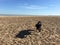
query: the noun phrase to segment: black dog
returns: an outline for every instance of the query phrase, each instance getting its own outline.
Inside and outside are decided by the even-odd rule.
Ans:
[[[27,35],[31,35],[31,31],[34,31],[32,30],[23,30],[19,32],[16,36],[16,37],[21,38],[26,38]]]
[[[41,25],[42,27],[41,21],[38,21],[38,22],[35,26],[38,31],[40,32],[41,30]]]

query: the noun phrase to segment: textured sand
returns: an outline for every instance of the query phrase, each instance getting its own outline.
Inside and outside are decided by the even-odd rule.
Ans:
[[[44,17],[39,17],[31,16],[33,17],[29,16],[30,17],[26,16],[27,17],[20,16],[22,17],[16,16],[11,17],[13,16],[9,17],[8,15],[7,17],[5,16],[6,17],[2,16],[0,18],[0,45],[60,45],[60,17],[56,16],[58,17],[46,17],[48,16]],[[29,30],[27,29],[33,30],[35,31],[31,32],[32,34],[31,35],[27,35],[27,37],[22,39],[20,38],[16,38],[16,36],[20,31],[25,30]],[[42,27],[41,32],[36,31],[35,24],[39,21],[43,22],[42,23]]]

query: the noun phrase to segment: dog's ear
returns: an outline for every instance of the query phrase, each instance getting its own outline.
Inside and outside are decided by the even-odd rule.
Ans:
[[[38,24],[42,22],[40,21],[38,21]]]

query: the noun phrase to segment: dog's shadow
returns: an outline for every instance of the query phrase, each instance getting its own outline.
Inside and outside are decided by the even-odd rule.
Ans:
[[[27,35],[31,35],[31,31],[34,31],[32,30],[23,30],[19,32],[16,36],[18,38],[26,38]]]

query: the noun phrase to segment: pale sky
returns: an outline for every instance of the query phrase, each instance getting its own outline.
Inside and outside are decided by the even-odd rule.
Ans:
[[[22,14],[27,15],[25,14],[32,15],[60,15],[60,0],[0,0],[0,14]]]

